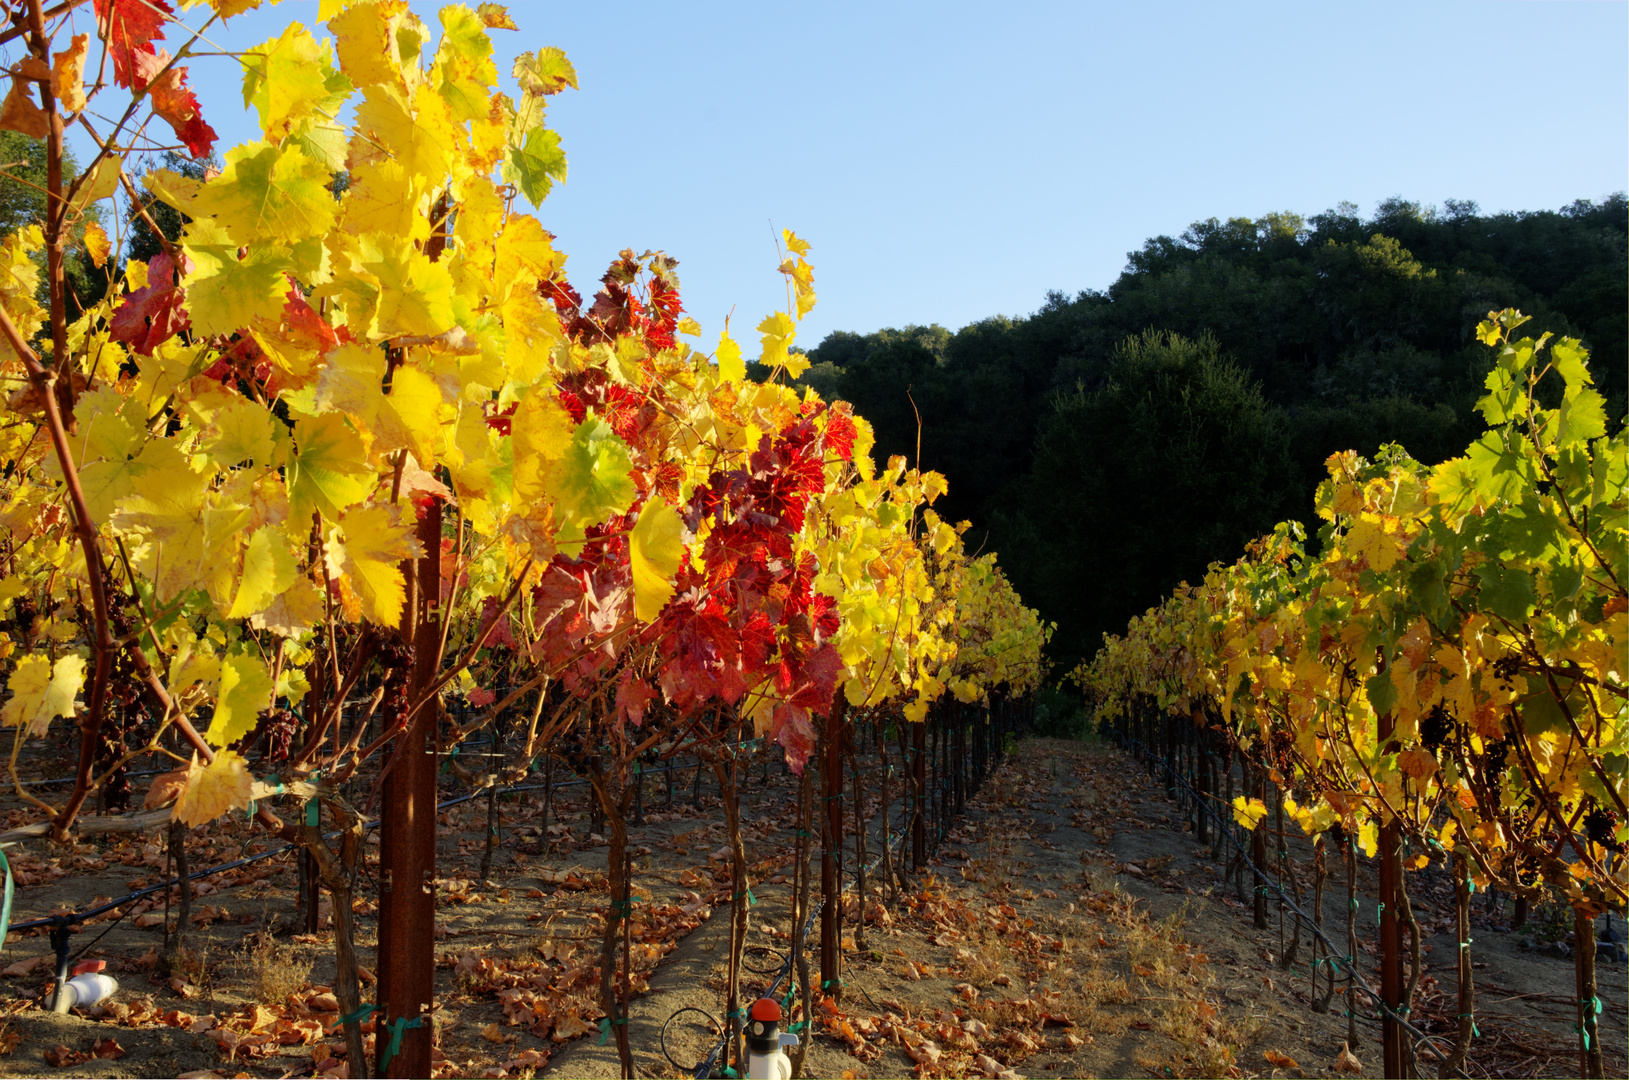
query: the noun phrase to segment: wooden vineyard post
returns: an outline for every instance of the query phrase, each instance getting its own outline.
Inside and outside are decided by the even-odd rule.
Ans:
[[[842,800],[843,784],[842,765],[847,700],[840,689],[834,696],[832,708],[826,722],[821,773],[824,816],[822,834],[821,990],[836,1000],[841,999],[841,888],[840,861],[843,835]]]

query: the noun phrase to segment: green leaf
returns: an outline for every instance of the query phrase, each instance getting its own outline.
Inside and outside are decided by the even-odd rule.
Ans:
[[[1548,692],[1541,692],[1527,699],[1521,706],[1520,710],[1524,731],[1530,735],[1538,735],[1547,732],[1564,732],[1568,730],[1567,720],[1558,704]]]
[[[1606,434],[1606,417],[1604,400],[1599,393],[1591,389],[1570,386],[1557,413],[1556,442],[1559,447],[1572,446]]]
[[[1406,576],[1408,590],[1419,604],[1421,610],[1433,621],[1440,621],[1448,613],[1449,599],[1445,584],[1445,575],[1443,567],[1433,559],[1411,565]]]
[[[1514,623],[1523,623],[1535,606],[1536,596],[1531,574],[1524,570],[1508,568],[1489,563],[1479,568],[1473,573],[1480,586],[1480,607]]]
[[[559,147],[559,135],[555,132],[538,126],[526,134],[523,146],[510,145],[510,157],[505,169],[508,178],[518,185],[523,195],[535,206],[539,206],[549,193],[555,181],[565,182],[567,173],[566,157]]]
[[[330,522],[337,521],[342,511],[366,498],[375,485],[375,477],[368,465],[367,455],[360,438],[339,415],[330,413],[300,420],[294,429],[296,451],[289,462],[287,483],[290,497],[290,517],[297,522],[308,522],[313,511],[320,511]]]
[[[1589,353],[1576,338],[1562,338],[1554,344],[1551,350],[1551,362],[1562,377],[1569,391],[1573,388],[1592,385],[1592,379],[1587,364]]]
[[[1395,707],[1398,699],[1398,691],[1388,671],[1380,671],[1365,681],[1365,687],[1369,701],[1376,715],[1390,714]]]
[[[576,427],[560,466],[560,486],[556,503],[557,515],[583,527],[601,522],[613,515],[625,512],[638,494],[629,474],[633,466],[627,446],[603,420],[591,417]]]
[[[1486,507],[1502,500],[1517,501],[1528,487],[1525,480],[1530,471],[1519,449],[1508,446],[1499,432],[1489,431],[1467,449],[1467,466],[1478,500]]]

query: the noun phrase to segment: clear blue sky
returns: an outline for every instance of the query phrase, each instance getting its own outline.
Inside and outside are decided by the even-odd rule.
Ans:
[[[504,81],[513,54],[555,44],[572,57],[582,88],[554,98],[550,116],[569,158],[570,176],[539,211],[585,295],[619,248],[660,248],[679,259],[687,309],[712,333],[733,306],[738,330],[785,303],[769,223],[809,238],[820,301],[799,339],[810,348],[831,330],[938,322],[954,329],[988,315],[1032,312],[1048,291],[1107,287],[1147,236],[1180,232],[1191,220],[1287,210],[1309,216],[1349,199],[1366,214],[1392,194],[1427,203],[1473,198],[1485,210],[1546,209],[1624,189],[1629,165],[1629,6],[1622,3],[1396,3],[746,4],[520,3],[508,5],[521,32],[494,31]],[[190,76],[224,149],[257,134],[240,104],[240,76],[232,59],[197,58]],[[315,23],[315,2],[293,2],[238,17],[210,37],[229,50],[251,47],[295,19]],[[438,4],[413,5],[434,29]]]

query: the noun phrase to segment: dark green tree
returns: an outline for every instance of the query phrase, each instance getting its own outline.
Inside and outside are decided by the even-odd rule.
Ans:
[[[47,171],[45,143],[13,130],[0,130],[0,235],[7,235],[29,224],[44,221],[46,205]],[[64,267],[68,292],[68,318],[77,319],[83,308],[95,304],[106,294],[109,278],[107,270],[95,266],[84,246],[84,227],[87,222],[102,222],[101,205],[97,203],[89,206],[73,231],[73,240],[65,252]],[[79,168],[71,152],[65,151],[63,165],[65,183],[78,176]],[[38,297],[42,306],[48,301],[48,287],[42,275]]]
[[[1033,469],[1017,488],[1010,511],[996,516],[992,532],[1023,596],[1040,599],[1059,624],[1053,655],[1065,666],[1094,650],[1103,632],[1116,629],[1182,580],[1198,582],[1210,562],[1271,527],[1284,507],[1291,467],[1290,442],[1283,417],[1242,370],[1221,356],[1215,339],[1152,331],[1123,340],[1102,386],[1060,394],[1036,441]]]

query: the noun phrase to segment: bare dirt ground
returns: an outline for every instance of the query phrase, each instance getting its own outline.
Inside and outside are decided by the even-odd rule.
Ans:
[[[1341,999],[1326,1013],[1312,1011],[1307,937],[1284,967],[1293,922],[1252,929],[1248,884],[1230,883],[1165,790],[1137,761],[1103,745],[1026,739],[967,807],[927,869],[893,895],[873,870],[862,933],[857,895],[847,900],[842,994],[817,1010],[807,1076],[1333,1076],[1348,1033]],[[213,878],[195,900],[180,973],[161,973],[164,897],[85,926],[75,940],[122,982],[113,1003],[88,1015],[53,1016],[39,1006],[50,972],[49,943],[40,935],[9,938],[0,961],[0,1074],[15,1076],[348,1076],[335,1008],[331,932],[297,933],[293,859],[285,854]],[[443,813],[438,922],[438,1075],[618,1076],[613,1044],[600,1044],[595,962],[606,905],[604,841],[590,833],[584,786],[559,787],[546,823],[540,791],[504,797],[491,882],[476,880],[487,833],[484,798]],[[721,1017],[731,898],[722,809],[709,775],[695,807],[692,769],[647,779],[645,823],[631,829],[636,881],[631,1041],[643,1076],[684,1076],[717,1039],[711,1027]],[[1572,961],[1540,954],[1545,924],[1538,916],[1524,934],[1500,931],[1502,915],[1479,898],[1474,936],[1480,1037],[1471,1049],[1472,1076],[1577,1075]],[[796,782],[779,765],[743,764],[743,807],[753,891],[744,997],[766,988],[786,953]],[[40,843],[9,851],[19,884],[14,921],[113,897],[165,875],[162,834],[56,848]],[[1427,878],[1416,902],[1430,951],[1414,1018],[1426,1027],[1455,1013],[1452,906]],[[1600,976],[1607,1075],[1625,1075],[1625,965],[1602,961]],[[187,847],[195,869],[264,848],[240,818],[193,831]],[[1379,1076],[1378,1026],[1358,1022],[1359,1075]],[[370,898],[356,904],[363,964],[373,967],[375,912]],[[1323,912],[1332,937],[1344,936],[1345,888],[1331,881]],[[1372,916],[1372,883],[1360,876],[1359,912]],[[1291,857],[1306,862],[1305,844],[1290,842]],[[1364,973],[1374,984],[1376,961],[1364,955]]]

